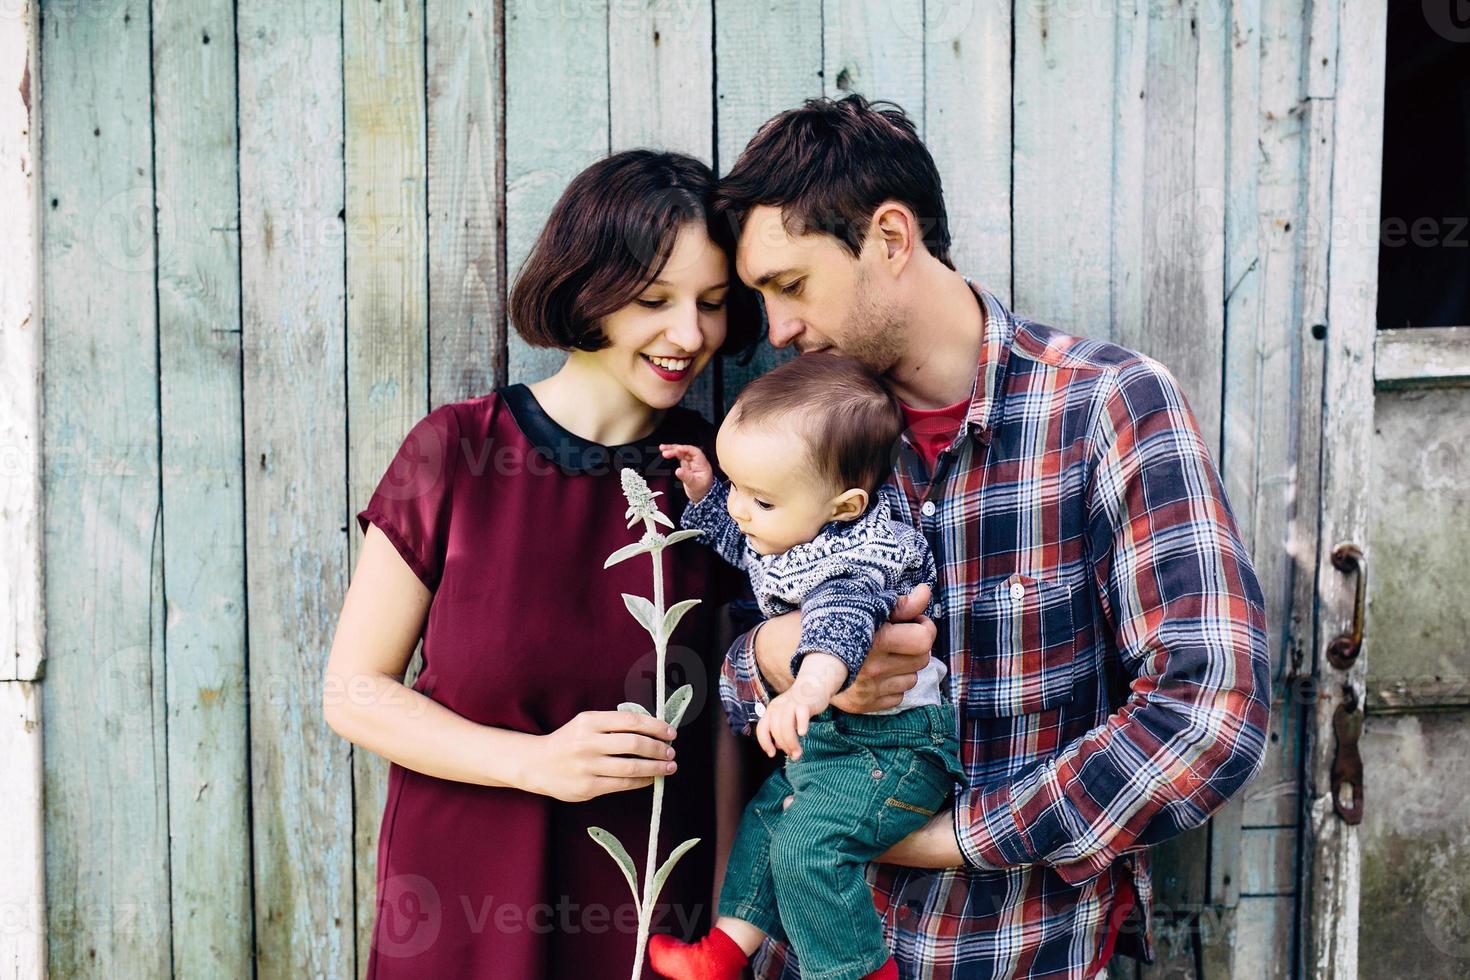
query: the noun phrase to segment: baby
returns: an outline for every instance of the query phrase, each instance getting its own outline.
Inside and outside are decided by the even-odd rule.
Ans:
[[[922,582],[936,588],[935,562],[921,533],[891,516],[887,480],[903,417],[891,394],[854,359],[826,352],[801,356],[751,382],[739,396],[717,435],[716,449],[728,481],[717,481],[709,460],[696,446],[665,444],[662,454],[679,459],[677,473],[690,501],[681,518],[727,561],[747,572],[762,612],[769,617],[800,609],[800,638],[790,667],[795,683],[769,703],[757,726],[757,738],[769,756],[780,746],[788,757],[745,808],[727,866],[714,929],[695,945],[662,934],[650,937],[649,963],[660,975],[678,980],[738,977],[766,935],[790,940],[804,975],[840,980],[898,976],[866,879],[866,864],[928,821],[941,808],[956,782],[963,784],[953,707],[940,693],[947,667],[932,656],[898,706],[886,711],[851,715],[829,705],[858,673],[878,625],[887,621],[898,599]]]

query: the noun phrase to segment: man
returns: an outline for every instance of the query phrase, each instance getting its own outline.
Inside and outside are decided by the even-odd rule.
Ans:
[[[890,385],[910,422],[895,455],[901,514],[927,536],[940,570],[941,616],[884,625],[856,683],[832,704],[855,713],[896,705],[932,651],[948,664],[967,781],[946,810],[870,866],[868,877],[903,975],[930,977],[1095,977],[1116,948],[1151,962],[1149,846],[1202,823],[1255,774],[1263,758],[1269,710],[1269,663],[1263,598],[1214,465],[1183,393],[1165,367],[1141,354],[1025,320],[954,268],[939,174],[903,110],[857,97],[811,101],[764,124],[721,184],[719,208],[740,230],[736,272],[764,298],[772,344],[806,353],[831,347],[859,358]],[[788,687],[800,615],[768,620],[735,640],[719,684],[732,729],[748,736],[770,698]],[[795,977],[794,952],[768,939],[752,962],[759,978]],[[926,597],[914,594],[893,619],[915,618]]]

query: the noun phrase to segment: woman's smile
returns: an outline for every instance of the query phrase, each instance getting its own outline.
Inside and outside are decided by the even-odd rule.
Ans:
[[[662,380],[673,382],[683,381],[687,377],[695,359],[691,357],[676,358],[664,357],[656,358],[646,354],[639,355]]]

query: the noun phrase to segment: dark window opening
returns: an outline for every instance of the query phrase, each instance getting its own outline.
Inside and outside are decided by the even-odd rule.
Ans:
[[[1387,37],[1377,323],[1380,328],[1470,326],[1470,18],[1458,0],[1390,4]]]

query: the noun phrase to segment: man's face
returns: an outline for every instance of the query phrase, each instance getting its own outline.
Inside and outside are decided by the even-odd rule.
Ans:
[[[836,236],[817,231],[792,236],[784,227],[778,207],[761,205],[751,210],[742,228],[737,250],[737,271],[741,279],[761,294],[769,323],[769,340],[779,349],[793,343],[801,354],[831,348],[860,360],[868,369],[880,375],[891,369],[903,353],[902,317],[897,313],[892,280],[883,266],[884,244],[873,235],[866,238],[860,255],[855,259]]]

